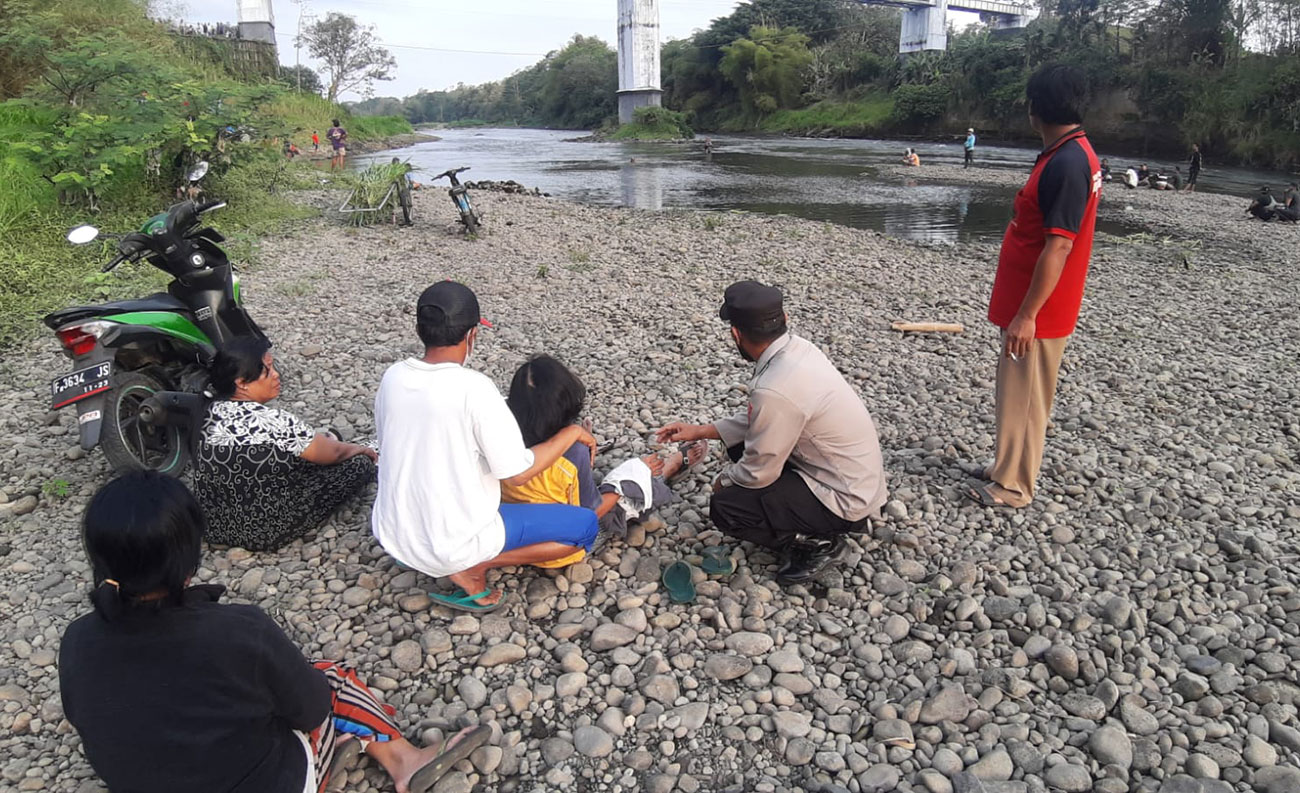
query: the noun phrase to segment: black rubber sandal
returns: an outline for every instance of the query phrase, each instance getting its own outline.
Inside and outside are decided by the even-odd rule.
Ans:
[[[448,740],[450,747],[436,757],[433,761],[416,771],[412,776],[408,786],[409,793],[426,793],[456,764],[470,756],[474,750],[486,743],[492,733],[491,726],[481,725],[467,732],[459,733]]]

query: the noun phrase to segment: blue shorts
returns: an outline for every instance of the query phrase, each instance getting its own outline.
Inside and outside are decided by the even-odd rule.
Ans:
[[[553,542],[582,548],[589,553],[599,530],[599,523],[594,511],[585,508],[560,504],[500,504],[499,511],[505,525],[505,541],[502,552],[544,542]]]

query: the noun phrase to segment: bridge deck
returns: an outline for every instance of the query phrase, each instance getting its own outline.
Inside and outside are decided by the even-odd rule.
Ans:
[[[1030,15],[1035,7],[1031,4],[1023,4],[1012,2],[1000,2],[996,0],[949,0],[946,8],[953,10],[1014,16]],[[905,8],[917,8],[936,7],[939,2],[930,2],[926,0],[858,0],[864,4],[893,6]]]

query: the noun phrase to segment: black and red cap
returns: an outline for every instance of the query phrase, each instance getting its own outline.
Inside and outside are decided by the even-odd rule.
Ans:
[[[477,297],[469,287],[449,279],[433,284],[422,292],[417,301],[417,315],[421,322],[453,328],[480,325],[493,328],[492,323],[482,317]]]
[[[753,280],[747,280],[734,283],[725,290],[723,303],[719,311],[719,318],[742,330],[762,332],[775,330],[784,324],[785,318],[782,294],[780,290]]]

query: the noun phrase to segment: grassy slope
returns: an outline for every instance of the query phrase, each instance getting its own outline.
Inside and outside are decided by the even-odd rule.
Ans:
[[[165,275],[146,264],[125,265],[112,275],[99,275],[99,266],[114,254],[109,243],[73,247],[63,238],[68,228],[89,222],[109,232],[138,228],[146,218],[170,204],[170,197],[139,181],[106,196],[98,213],[58,205],[54,189],[22,160],[3,150],[5,141],[22,139],[25,130],[46,122],[38,112],[0,108],[0,219],[0,347],[30,334],[48,332],[38,320],[47,311],[78,302],[93,302],[141,295],[165,285]],[[227,250],[240,265],[256,262],[257,240],[312,212],[270,191],[318,185],[308,164],[302,161],[291,164],[276,156],[274,144],[266,142],[267,151],[205,181],[207,195],[226,199],[230,206],[216,214],[211,221],[228,239]],[[260,109],[268,126],[302,131],[301,147],[313,129],[323,134],[334,117],[342,120],[354,141],[373,141],[413,131],[409,123],[401,117],[354,117],[319,96],[285,93]],[[223,76],[218,68],[198,63],[194,68],[200,76],[215,79]]]
[[[889,96],[881,94],[854,101],[842,101],[826,100],[802,109],[778,111],[764,118],[758,125],[759,130],[765,132],[807,135],[865,136],[883,132],[888,122],[893,109],[893,101]]]

